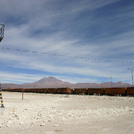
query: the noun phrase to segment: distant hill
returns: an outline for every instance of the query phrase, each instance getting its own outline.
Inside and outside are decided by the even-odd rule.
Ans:
[[[107,87],[111,87],[111,82],[95,83],[78,83],[74,84],[67,82],[63,82],[63,81],[51,76],[52,77],[45,77],[35,82],[31,83],[18,84],[12,83],[2,83],[1,86],[4,87],[8,87],[13,88],[11,87],[20,88],[56,88],[63,87],[78,88],[94,88]],[[116,83],[112,83],[112,87],[130,87],[131,85],[127,83],[118,82]]]

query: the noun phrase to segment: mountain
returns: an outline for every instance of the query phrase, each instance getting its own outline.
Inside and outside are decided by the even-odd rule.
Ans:
[[[116,83],[111,82],[95,83],[78,83],[74,84],[67,82],[63,82],[63,81],[51,76],[52,77],[45,77],[35,82],[31,83],[18,84],[10,83],[4,83],[0,85],[3,87],[8,87],[13,88],[11,87],[18,88],[56,88],[63,87],[78,88],[96,88],[107,87],[111,87],[111,83],[112,85],[112,87],[130,87],[131,85],[127,83],[118,82]]]
[[[62,87],[66,84],[67,85],[71,84],[67,82],[63,82],[62,80],[58,80],[57,78],[50,76],[52,77],[45,77],[40,80],[36,82],[34,82],[34,83],[36,87],[54,87],[52,88],[57,87]]]

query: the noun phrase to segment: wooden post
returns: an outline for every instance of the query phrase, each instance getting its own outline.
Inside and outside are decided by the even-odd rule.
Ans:
[[[22,101],[23,99],[24,93],[24,89],[22,87]]]

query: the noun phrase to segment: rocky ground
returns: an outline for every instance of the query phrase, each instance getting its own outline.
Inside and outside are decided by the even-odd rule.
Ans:
[[[0,108],[0,134],[134,134],[134,97],[129,97],[127,96],[123,97],[117,96],[119,97],[112,96],[78,95],[72,95],[50,94],[24,93],[24,99],[22,100],[22,93],[3,92],[2,94],[5,108]]]

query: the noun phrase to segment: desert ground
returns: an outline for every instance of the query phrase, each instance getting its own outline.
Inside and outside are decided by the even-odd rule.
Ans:
[[[134,97],[111,96],[81,95],[76,95],[54,94],[50,94],[28,93],[24,93],[24,98],[22,101],[22,93],[8,92],[2,92],[3,99],[5,108],[0,108],[0,134],[134,134]]]

